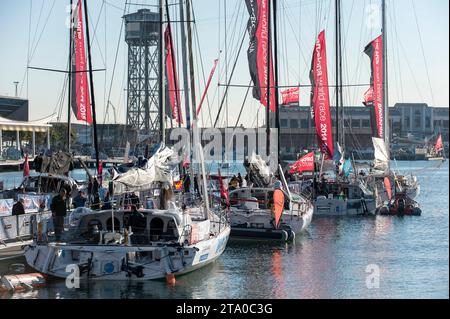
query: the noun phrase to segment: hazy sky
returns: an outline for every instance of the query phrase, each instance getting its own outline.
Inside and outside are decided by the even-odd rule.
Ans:
[[[20,96],[30,98],[30,119],[43,118],[55,112],[62,112],[65,121],[67,103],[60,103],[65,74],[31,70],[28,74],[28,88],[26,73],[27,60],[30,55],[29,66],[60,69],[66,69],[68,56],[68,30],[66,26],[68,0],[0,0],[0,95],[14,95],[14,81],[19,81]],[[389,87],[389,105],[399,102],[422,102],[437,106],[449,106],[449,21],[447,0],[387,0]],[[197,104],[204,87],[204,79],[208,76],[214,59],[218,57],[220,62],[202,109],[203,125],[210,125],[210,116],[214,121],[224,89],[217,84],[226,82],[226,75],[230,76],[240,40],[244,35],[248,15],[244,0],[216,0],[193,0],[196,21],[195,44],[197,88]],[[279,12],[279,51],[280,85],[309,85],[309,70],[314,41],[321,29],[326,30],[328,67],[330,84],[334,83],[334,0],[278,0]],[[116,107],[117,122],[124,122],[126,109],[126,72],[127,48],[123,34],[119,37],[125,0],[88,0],[92,36],[96,28],[93,44],[93,64],[95,69],[106,68],[106,72],[95,72],[94,77],[98,122],[103,122],[109,88],[112,80],[111,103]],[[344,35],[344,84],[363,84],[369,82],[370,72],[369,58],[363,53],[364,46],[380,34],[379,21],[376,8],[380,5],[381,0],[342,0],[342,28]],[[221,118],[221,124],[234,125],[247,89],[231,87],[229,91],[226,110]],[[248,36],[245,32],[245,39],[231,84],[248,85],[250,80],[247,61]],[[249,93],[240,122],[246,126],[254,125],[258,111],[264,109]],[[344,101],[345,105],[361,105],[362,95],[367,87],[345,88]],[[301,105],[309,105],[309,88],[301,88]],[[129,2],[147,5],[156,4],[156,0],[134,0]],[[178,19],[178,7],[171,6],[171,20]],[[118,60],[114,77],[112,73],[118,40]],[[141,7],[133,5],[127,7],[127,12],[133,12]],[[114,121],[113,111],[109,111],[108,123]],[[330,94],[333,105],[334,93],[331,89]],[[258,117],[261,122],[264,112],[260,112]],[[170,5],[177,2],[169,0]],[[200,60],[204,67],[202,71]]]

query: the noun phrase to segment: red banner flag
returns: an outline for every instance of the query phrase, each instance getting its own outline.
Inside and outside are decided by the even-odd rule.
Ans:
[[[172,118],[176,120],[178,123],[183,124],[183,119],[180,102],[180,97],[179,84],[177,76],[175,56],[173,50],[173,44],[170,25],[168,25],[166,29],[164,34],[165,38],[165,44],[166,54],[165,58],[166,72],[166,80],[167,78],[166,91],[168,97],[169,97],[166,101],[166,107],[168,103],[171,107],[166,109],[171,111]]]
[[[26,153],[25,158],[23,169],[23,177],[26,177],[30,175],[30,170],[29,166],[28,153],[27,155]]]
[[[207,92],[211,82],[213,76],[218,62],[218,59],[215,59],[214,61],[214,65],[210,73],[205,89],[203,94],[199,105],[196,110],[196,114],[198,115],[200,111],[202,105]]]
[[[326,48],[325,37],[325,33],[323,30],[319,35],[314,48],[310,76],[312,86],[311,91],[311,104],[313,116],[315,122],[316,132],[319,147],[326,160],[327,159],[333,159],[333,146],[332,131],[330,107],[327,71]]]
[[[274,82],[273,60],[272,53],[272,46],[269,42],[269,19],[268,0],[246,0],[247,9],[250,15],[247,27],[250,37],[250,44],[247,53],[251,78],[254,84],[253,93],[253,97],[258,100],[267,107],[267,89],[270,85],[269,98],[269,104],[270,111],[275,112],[276,106]],[[269,67],[268,62],[268,49],[270,54],[270,72],[268,72]]]
[[[310,152],[302,157],[293,164],[290,167],[290,173],[301,173],[305,171],[314,171],[314,152]]]
[[[370,89],[365,93],[364,100],[364,105],[365,105],[371,108],[371,116],[372,128],[374,137],[384,138],[384,124],[383,85],[383,76],[382,37],[381,35],[371,42],[365,47],[364,52],[369,56],[371,63],[371,70]]]
[[[297,86],[297,88],[290,88],[286,90],[281,91],[282,99],[282,104],[285,105],[292,103],[299,103],[299,98],[300,90]]]
[[[75,76],[75,90],[76,102],[73,106],[76,117],[79,120],[92,124],[92,117],[90,100],[87,76],[87,68],[85,47],[83,26],[82,9],[82,1],[79,0],[77,7],[78,11],[75,18],[74,48],[75,52]]]
[[[438,152],[443,150],[443,145],[441,133],[437,139],[435,146],[435,151]]]

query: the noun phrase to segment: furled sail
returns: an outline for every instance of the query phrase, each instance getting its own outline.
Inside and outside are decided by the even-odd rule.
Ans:
[[[112,181],[115,195],[119,195],[127,192],[138,191],[144,191],[152,189],[155,182],[165,182],[171,185],[173,184],[173,178],[178,158],[174,151],[171,148],[167,147],[162,143],[156,152],[148,161],[146,167],[142,168],[133,168],[122,174],[115,176]]]
[[[313,56],[311,65],[310,78],[312,87],[311,90],[311,102],[312,112],[315,124],[319,147],[326,160],[333,158],[333,144],[331,118],[330,107],[328,83],[327,72],[326,47],[325,38],[325,31],[321,31],[319,35],[314,48]]]
[[[89,91],[87,75],[87,68],[85,47],[83,25],[83,19],[82,12],[83,14],[82,1],[79,0],[74,15],[73,38],[74,44],[73,48],[71,68],[72,70],[72,94],[71,101],[72,109],[77,119],[85,122],[92,125],[92,116]]]
[[[382,36],[380,35],[366,46],[364,52],[369,56],[371,63],[371,73],[370,86],[364,97],[364,105],[370,108],[371,123],[372,131],[372,136],[384,139],[384,135],[385,129],[384,124],[383,83]]]
[[[372,137],[372,140],[374,148],[374,169],[379,171],[386,172],[389,170],[389,157],[387,149],[387,147],[384,140],[380,138],[378,138]]]
[[[276,104],[275,95],[273,63],[272,50],[272,46],[269,42],[269,15],[268,0],[246,0],[247,9],[250,15],[247,28],[250,38],[250,44],[247,53],[251,78],[254,84],[253,93],[253,97],[258,100],[267,107],[267,89],[270,85],[269,100],[269,104],[270,111],[275,112]],[[268,72],[269,67],[268,60],[268,49],[270,54],[270,72]]]
[[[244,164],[246,168],[250,181],[256,185],[254,186],[264,187],[270,185],[271,181],[271,177],[270,168],[260,155],[256,155],[254,152]]]
[[[173,43],[170,24],[168,24],[164,34],[165,40],[165,48],[166,56],[165,54],[166,78],[166,96],[169,96],[166,100],[166,109],[167,115],[171,115],[172,118],[176,121],[181,124],[183,123],[183,119],[180,102],[180,95],[178,79],[177,75],[176,66],[175,55],[173,51]]]

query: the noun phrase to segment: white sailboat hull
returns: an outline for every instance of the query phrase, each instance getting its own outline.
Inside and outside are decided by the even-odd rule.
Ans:
[[[299,234],[307,228],[311,222],[313,214],[313,207],[309,205],[303,214],[298,211],[290,210],[285,210],[280,220],[278,229],[274,227],[274,219],[270,210],[259,210],[249,211],[238,209],[232,209],[230,220],[231,228],[231,238],[241,240],[269,240],[288,241],[292,240]]]
[[[176,276],[188,273],[204,266],[212,262],[222,254],[226,246],[230,233],[230,226],[224,226],[223,230],[215,237],[191,245],[179,246],[169,246],[156,242],[146,246],[114,246],[98,245],[92,246],[70,245],[54,243],[44,244],[31,244],[25,253],[26,260],[28,264],[39,272],[59,278],[66,278],[73,273],[74,269],[80,269],[79,279],[100,280],[151,280],[165,278],[168,273]]]
[[[347,200],[335,198],[317,198],[314,202],[314,215],[317,216],[337,216],[335,217],[344,216],[369,215],[374,215],[376,210],[376,201],[373,199],[366,199],[363,204],[360,199],[351,199]]]

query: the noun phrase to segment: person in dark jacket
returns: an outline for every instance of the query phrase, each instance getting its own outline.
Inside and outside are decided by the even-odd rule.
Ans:
[[[109,196],[109,192],[105,196],[103,205],[101,209],[104,210],[110,209],[112,208],[110,194]]]
[[[63,189],[61,189],[59,195],[56,195],[53,199],[50,207],[52,212],[55,234],[55,238],[58,242],[60,240],[64,225],[64,219],[66,215],[67,211],[66,200],[66,191]]]
[[[146,218],[142,213],[138,211],[136,206],[132,204],[131,209],[131,213],[129,217],[129,220],[128,225],[130,226],[134,236],[133,236],[135,240],[133,240],[135,244],[140,244],[144,243],[145,239]]]
[[[87,200],[85,196],[83,191],[79,191],[78,195],[73,199],[73,204],[75,208],[84,207]]]
[[[25,199],[21,198],[13,205],[12,212],[12,214],[13,216],[25,214],[24,204],[24,200]]]

